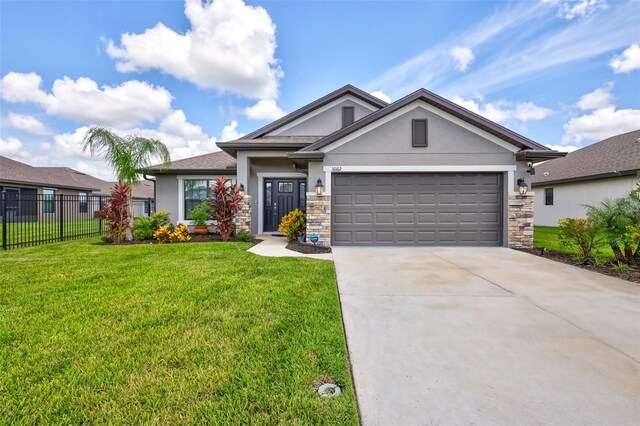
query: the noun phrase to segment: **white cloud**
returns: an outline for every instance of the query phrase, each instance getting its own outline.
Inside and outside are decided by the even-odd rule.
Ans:
[[[189,81],[200,87],[232,92],[248,98],[273,100],[278,98],[278,80],[284,75],[275,56],[276,45],[275,26],[266,10],[258,6],[250,6],[239,0],[216,0],[204,3],[200,0],[185,0],[185,13],[191,27],[182,35],[160,23],[141,34],[122,34],[119,47],[110,39],[106,52],[117,61],[117,69],[122,72],[142,71],[156,69],[183,80]]]
[[[24,147],[20,140],[14,137],[10,137],[6,139],[0,138],[0,155],[14,158],[18,157],[22,157],[24,151]]]
[[[452,47],[450,52],[456,63],[455,67],[459,71],[465,71],[470,64],[474,61],[475,57],[474,53],[471,49],[466,47],[456,46]]]
[[[388,103],[391,103],[391,98],[383,92],[381,91],[374,91],[370,94]]]
[[[628,73],[632,71],[640,69],[640,43],[634,43],[621,54],[613,57],[610,63],[611,68],[613,69],[614,73]]]
[[[582,148],[581,146],[573,145],[562,145],[553,144],[549,145],[546,145],[549,149],[558,151],[563,152],[572,152]]]
[[[2,77],[2,98],[8,102],[33,103],[43,108],[50,115],[81,122],[114,127],[127,127],[158,120],[170,112],[172,96],[166,89],[154,86],[148,83],[134,80],[125,82],[118,86],[98,85],[95,81],[83,77],[76,80],[65,77],[54,82],[51,93],[42,91],[42,78],[35,73],[24,74],[11,72]]]
[[[595,110],[610,107],[613,103],[614,99],[611,92],[613,88],[613,82],[609,82],[604,86],[582,96],[577,103],[577,107],[583,110]]]
[[[565,132],[562,142],[566,144],[573,143],[580,143],[584,141],[598,141],[619,134],[638,129],[640,126],[640,110],[636,109],[625,109],[617,110],[615,106],[609,106],[604,108],[595,110],[588,114],[570,119],[563,127]]]
[[[243,112],[245,116],[251,119],[256,120],[275,120],[287,114],[278,106],[274,100],[259,100],[256,104],[250,107],[245,108]]]
[[[9,125],[19,130],[29,133],[39,135],[46,135],[52,132],[39,120],[33,116],[14,113],[10,112],[7,116],[6,120]]]
[[[237,139],[243,136],[244,134],[237,131],[237,127],[238,125],[237,121],[232,121],[231,123],[223,128],[220,139],[222,141],[228,141]]]
[[[482,96],[476,94],[476,99],[464,99],[458,96],[453,97],[452,101],[471,111],[483,116],[488,119],[499,123],[504,123],[515,119],[523,122],[543,120],[553,112],[550,109],[541,107],[530,102],[514,104],[505,100],[500,100],[493,102],[485,102]]]
[[[608,4],[603,0],[571,0],[569,1],[565,1],[559,2],[559,9],[558,13],[560,17],[569,20],[579,17],[580,18],[588,18],[597,12],[597,11],[606,9]]]

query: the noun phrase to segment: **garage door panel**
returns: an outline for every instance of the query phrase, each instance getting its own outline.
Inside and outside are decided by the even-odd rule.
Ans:
[[[333,186],[333,210],[332,243],[338,245],[500,245],[502,236],[502,192],[500,175],[483,173],[461,174],[434,173],[430,174],[366,174],[336,175],[342,184]]]

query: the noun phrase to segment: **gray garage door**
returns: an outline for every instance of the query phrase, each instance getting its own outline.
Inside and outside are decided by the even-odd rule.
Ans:
[[[501,175],[493,173],[432,173],[428,174],[334,174],[332,180],[332,245],[452,245],[497,246],[502,244],[502,192]]]

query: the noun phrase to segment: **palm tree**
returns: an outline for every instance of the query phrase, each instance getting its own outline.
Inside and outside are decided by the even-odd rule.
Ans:
[[[89,149],[92,156],[97,153],[113,168],[119,181],[129,183],[128,200],[128,222],[126,232],[126,239],[130,241],[133,239],[133,208],[132,186],[140,183],[140,176],[147,173],[153,159],[159,157],[164,167],[168,167],[170,156],[168,148],[160,141],[133,135],[122,137],[108,129],[94,126],[86,134],[83,141],[83,151]]]

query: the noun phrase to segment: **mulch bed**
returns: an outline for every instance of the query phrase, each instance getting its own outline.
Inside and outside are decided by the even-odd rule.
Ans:
[[[184,243],[205,242],[222,242],[222,238],[217,234],[198,235],[194,234],[190,234],[191,240]],[[133,241],[122,241],[121,245],[153,244],[160,244],[154,240],[135,240]],[[264,240],[260,239],[254,239],[251,243],[255,245]],[[230,237],[228,242],[236,242],[235,237]],[[114,243],[102,242],[99,244],[108,245],[115,245]]]
[[[543,254],[541,255],[541,248],[534,248],[532,249],[517,249],[517,250],[556,261],[575,266],[581,268],[633,282],[640,284],[640,268],[631,269],[627,272],[618,271],[611,265],[604,266],[602,267],[591,264],[584,265],[575,261],[574,255],[545,249]]]
[[[296,240],[289,242],[286,247],[287,249],[298,252],[306,254],[322,254],[331,252],[331,248],[323,246],[317,246],[302,244]]]

